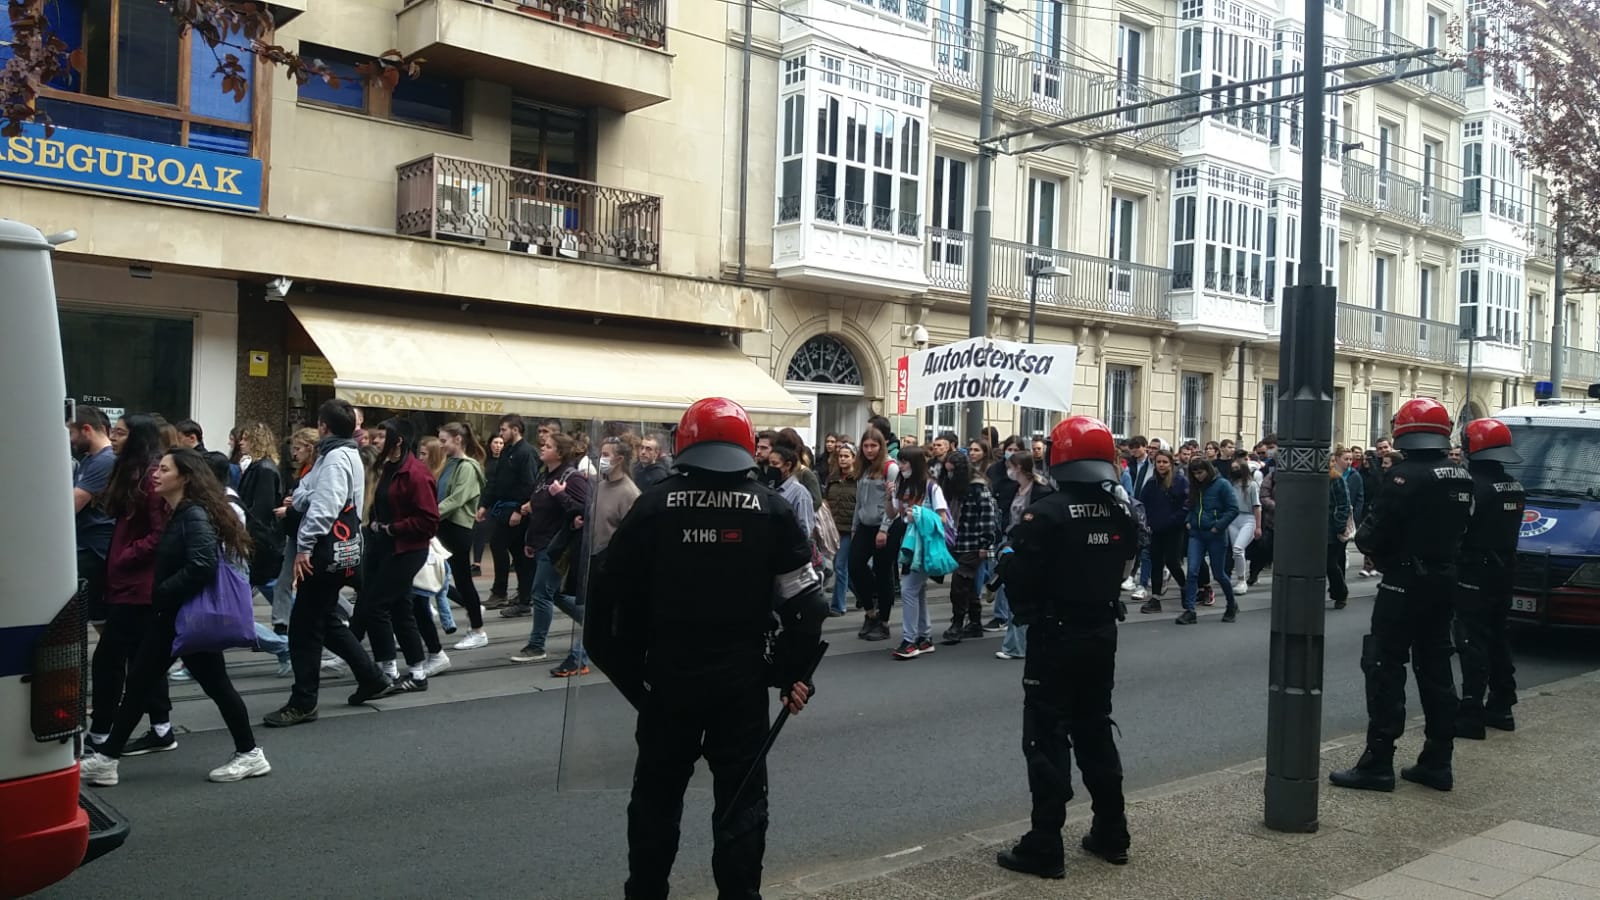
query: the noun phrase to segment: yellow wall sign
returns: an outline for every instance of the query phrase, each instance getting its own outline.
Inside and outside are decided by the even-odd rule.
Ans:
[[[505,403],[501,400],[476,398],[357,390],[348,392],[347,398],[353,405],[391,409],[433,411],[490,415],[499,415],[505,413]]]
[[[261,350],[250,350],[249,355],[249,362],[248,373],[250,377],[265,377],[269,374],[268,359],[269,355],[267,351]]]
[[[302,385],[322,386],[333,387],[335,380],[335,372],[326,358],[318,356],[304,355],[300,357],[300,380]]]

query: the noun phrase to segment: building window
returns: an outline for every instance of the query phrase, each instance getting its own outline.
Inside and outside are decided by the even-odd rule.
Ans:
[[[1118,26],[1117,66],[1118,92],[1118,105],[1132,104],[1143,99],[1142,84],[1144,73],[1147,36],[1143,30],[1124,23]],[[1140,114],[1139,110],[1129,110],[1122,114],[1124,121],[1131,124],[1138,121]]]
[[[1136,428],[1135,404],[1134,400],[1136,385],[1137,369],[1129,366],[1107,365],[1106,370],[1106,383],[1104,407],[1104,421],[1118,439],[1128,437]]]
[[[826,84],[837,85],[842,84],[844,60],[842,58],[825,53],[819,53],[819,61],[822,81]]]
[[[933,261],[937,264],[960,266],[964,264],[964,252],[966,245],[967,178],[969,161],[942,155],[935,155],[933,175],[933,200],[931,224],[934,230],[931,236]]]
[[[1030,177],[1027,211],[1028,218],[1026,232],[1027,242],[1030,246],[1048,249],[1056,249],[1056,237],[1059,223],[1061,186],[1059,180],[1043,177]]]
[[[1443,144],[1439,140],[1423,139],[1422,185],[1421,210],[1424,222],[1432,222],[1434,192],[1437,187],[1439,166],[1443,153]]]
[[[804,81],[806,60],[805,55],[802,53],[782,60],[782,81],[784,86],[798,85]]]
[[[1113,193],[1108,231],[1108,258],[1128,265],[1113,267],[1110,289],[1121,294],[1131,293],[1132,288],[1132,264],[1137,261],[1137,238],[1139,223],[1139,210],[1142,200]]]
[[[1369,396],[1369,425],[1368,446],[1374,445],[1388,433],[1393,413],[1393,393],[1387,392],[1373,391]]]
[[[1373,254],[1373,309],[1380,313],[1388,310],[1391,296],[1391,276],[1394,270],[1392,258],[1383,254]],[[1383,334],[1385,324],[1383,315],[1373,315],[1373,329],[1376,334]]]
[[[459,132],[464,130],[465,91],[463,82],[427,74],[415,79],[402,77],[391,91],[368,83],[357,73],[357,67],[368,60],[360,55],[302,43],[300,52],[305,57],[322,60],[337,76],[339,83],[337,88],[318,78],[312,78],[298,88],[298,99],[304,103],[341,108],[379,118],[446,131]]]
[[[1524,286],[1523,275],[1523,257],[1497,249],[1462,248],[1459,252],[1460,276],[1458,305],[1460,322],[1464,330],[1481,338],[1509,345],[1520,345]]]
[[[1180,406],[1179,442],[1194,440],[1204,441],[1209,424],[1206,415],[1209,375],[1186,372],[1181,377],[1179,404]]]
[[[790,382],[815,383],[860,387],[864,383],[859,365],[853,353],[838,339],[829,335],[819,335],[808,340],[793,356],[786,371],[786,380]]]
[[[216,54],[197,35],[177,29],[165,4],[157,0],[50,0],[43,8],[50,30],[71,48],[83,51],[85,71],[67,70],[39,89],[38,107],[56,126],[238,155],[252,155],[254,107],[252,59],[246,53],[244,98],[222,92]],[[100,97],[101,103],[81,103],[77,98]],[[0,65],[9,54],[0,50]],[[9,23],[0,26],[9,37]]]
[[[1273,434],[1277,431],[1278,411],[1278,384],[1276,380],[1264,380],[1261,385],[1260,436],[1264,439],[1268,434]]]
[[[1049,426],[1048,417],[1049,411],[1044,409],[1026,408],[1021,408],[1020,417],[1020,434],[1030,440],[1043,438],[1048,434]]]
[[[161,318],[64,309],[59,312],[67,391],[74,398],[95,398],[95,405],[132,411],[157,410],[174,421],[190,415],[192,370],[195,351],[195,318]]]
[[[945,432],[954,432],[959,433],[959,427],[961,415],[961,404],[954,403],[936,405],[929,407],[928,423],[924,433],[924,444],[930,443],[935,435]]]
[[[1390,188],[1389,177],[1393,164],[1394,144],[1397,127],[1389,123],[1380,121],[1378,127],[1377,184],[1377,200],[1380,205],[1387,205],[1390,199]]]
[[[1172,253],[1173,287],[1176,291],[1194,288],[1195,241],[1198,198],[1192,195],[1175,197],[1172,231],[1173,248]]]
[[[1419,304],[1418,317],[1423,321],[1418,325],[1419,343],[1426,344],[1430,337],[1430,325],[1433,317],[1436,313],[1436,299],[1435,294],[1438,277],[1438,268],[1422,265],[1419,269]]]
[[[841,112],[839,98],[823,94],[818,97],[816,148],[817,160],[815,172],[815,216],[820,221],[837,222],[839,213],[838,206],[839,129]]]

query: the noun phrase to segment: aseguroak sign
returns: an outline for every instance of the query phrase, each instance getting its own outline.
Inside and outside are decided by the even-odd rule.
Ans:
[[[898,380],[904,385],[896,393],[905,399],[900,411],[940,404],[976,401],[1004,402],[1031,408],[1071,411],[1078,349],[1073,345],[1033,345],[975,337],[962,342],[924,350],[902,359]]]

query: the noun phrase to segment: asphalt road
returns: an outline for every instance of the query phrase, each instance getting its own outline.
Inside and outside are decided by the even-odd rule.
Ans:
[[[121,785],[102,792],[135,822],[128,845],[40,896],[47,897],[508,897],[571,900],[620,896],[625,870],[625,789],[632,763],[631,722],[602,688],[584,690],[584,734],[609,733],[559,765],[566,692],[554,690],[332,718],[283,732],[257,732],[276,770],[268,777],[232,785],[209,785],[203,775],[232,749],[225,731],[185,735],[178,751],[123,762]],[[890,660],[887,645],[854,641],[852,620],[835,620],[834,649],[817,675],[821,696],[785,733],[773,757],[767,881],[775,882],[836,863],[885,854],[1026,817],[1027,797],[1019,750],[1021,663],[996,660],[994,636],[908,662]],[[1196,627],[1175,627],[1170,616],[1138,617],[1122,629],[1115,703],[1129,791],[1253,760],[1264,753],[1269,613],[1255,608],[1230,627],[1209,616]],[[1349,610],[1328,616],[1324,737],[1346,736],[1364,727],[1364,699],[1357,659],[1370,608],[1370,584],[1361,584]],[[1588,633],[1517,634],[1519,677],[1524,689],[1600,667],[1600,650]],[[701,769],[688,798],[674,895],[709,894],[709,779]],[[501,678],[527,680],[526,669],[508,669]],[[1402,753],[1421,745],[1420,735],[1407,735]],[[260,696],[251,710],[270,708]]]

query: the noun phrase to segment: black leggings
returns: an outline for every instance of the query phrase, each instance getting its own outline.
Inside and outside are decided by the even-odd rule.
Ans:
[[[90,732],[94,734],[108,734],[120,705],[129,705],[149,715],[152,725],[168,723],[171,706],[166,677],[141,683],[134,682],[132,669],[144,644],[150,640],[154,610],[148,605],[116,604],[107,606],[105,627],[94,652],[91,663],[93,714]]]
[[[117,709],[108,740],[103,744],[100,753],[113,758],[120,756],[131,733],[145,713],[144,699],[159,684],[164,684],[173,659],[171,649],[175,634],[175,614],[167,613],[150,615],[147,630],[128,672],[126,699]],[[223,654],[219,651],[184,655],[181,659],[194,680],[216,704],[240,753],[248,752],[256,747],[246,706],[229,679]]]
[[[439,527],[438,537],[451,554],[449,562],[452,582],[461,604],[466,611],[472,629],[482,629],[484,624],[480,597],[474,584],[471,570],[474,534],[472,529],[449,522],[442,522]]]
[[[412,599],[412,584],[426,559],[426,548],[397,554],[385,538],[373,537],[369,539],[369,559],[362,588],[355,607],[356,626],[365,633],[372,646],[374,659],[381,664],[396,659],[396,642],[410,667],[420,666],[427,658]]]
[[[1164,575],[1170,573],[1181,591],[1186,579],[1183,560],[1185,549],[1185,529],[1179,527],[1166,532],[1157,532],[1152,534],[1150,547],[1152,575],[1152,596],[1158,598],[1164,589]]]
[[[887,625],[894,600],[895,564],[897,547],[891,539],[881,549],[875,545],[880,530],[874,526],[858,525],[852,535],[849,564],[849,584],[857,598],[858,606],[871,611],[875,609],[880,622]]]

